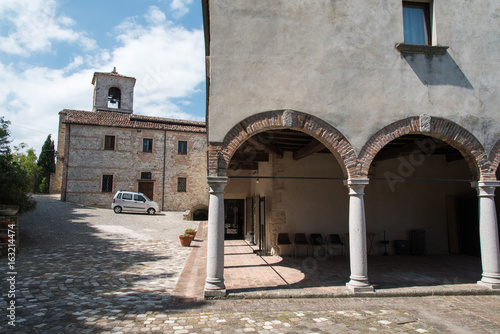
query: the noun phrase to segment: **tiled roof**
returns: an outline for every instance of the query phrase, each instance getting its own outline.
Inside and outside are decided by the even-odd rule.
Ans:
[[[206,127],[205,122],[182,120],[131,114],[117,112],[101,111],[89,112],[91,111],[73,110],[64,109],[60,113],[63,117],[62,122],[68,124],[77,124],[120,127],[125,127],[143,129],[151,129],[186,132],[206,133]]]

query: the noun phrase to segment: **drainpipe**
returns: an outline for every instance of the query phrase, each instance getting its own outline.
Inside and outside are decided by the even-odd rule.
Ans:
[[[164,206],[165,200],[164,202],[165,192],[165,181],[166,163],[166,134],[167,130],[165,128],[164,133],[164,149],[163,156],[164,154],[163,168],[162,187],[162,211],[164,210]]]

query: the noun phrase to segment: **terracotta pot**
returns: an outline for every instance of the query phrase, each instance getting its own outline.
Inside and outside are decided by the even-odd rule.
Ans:
[[[197,231],[185,231],[185,233],[190,235],[190,237],[191,235],[193,239],[195,238]]]
[[[184,247],[189,247],[193,239],[193,237],[189,236],[184,236],[180,235],[179,237],[181,245]]]

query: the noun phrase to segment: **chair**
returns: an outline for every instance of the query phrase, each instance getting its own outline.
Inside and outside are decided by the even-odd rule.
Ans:
[[[344,255],[345,245],[338,234],[329,234],[327,237],[327,243],[330,247],[331,246],[336,247],[340,246],[341,250],[341,255]],[[332,256],[332,253],[330,253],[330,256]],[[330,248],[329,246],[329,250],[330,250]]]
[[[304,245],[306,245],[306,255],[309,255],[309,243],[306,237],[305,233],[296,233],[294,237],[294,242],[293,255],[295,258],[297,250],[297,246]]]
[[[323,257],[323,255],[321,255],[316,252],[315,253],[315,249],[318,246],[326,252],[326,249],[323,249],[325,245],[325,243],[321,234],[317,233],[312,233],[310,236],[311,240],[311,244],[314,256],[316,257],[320,256]]]
[[[325,245],[324,241],[321,235],[322,234],[316,233],[312,233],[311,236],[311,245],[316,246],[320,246]]]
[[[281,250],[281,245],[292,245],[292,244],[288,235],[288,233],[279,233],[278,236],[277,240],[277,244],[278,256],[280,256]]]

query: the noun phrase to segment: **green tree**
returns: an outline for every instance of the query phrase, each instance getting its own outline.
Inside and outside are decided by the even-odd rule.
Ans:
[[[45,183],[40,185],[40,192],[48,192],[50,181],[50,174],[55,172],[55,153],[54,142],[51,138],[51,135],[48,136],[42,147],[37,164],[41,169],[41,174],[37,177]]]
[[[24,154],[24,149],[28,145],[25,143],[21,143],[17,146],[14,146],[15,153],[13,155],[13,159],[24,169],[27,174],[30,181],[30,188],[33,193],[37,191],[39,184],[37,177],[41,172],[41,167],[38,167],[37,162],[37,157],[33,148],[29,148]]]
[[[8,129],[8,127],[10,123],[10,121],[4,120],[4,116],[0,117],[0,154],[5,154],[10,153],[10,149],[9,145],[10,141],[9,139],[10,133]]]
[[[8,125],[11,123],[2,117],[0,119],[0,204],[18,205],[21,213],[35,209],[36,203],[27,195],[30,190],[30,179],[27,172],[12,154],[8,145],[10,143]]]

